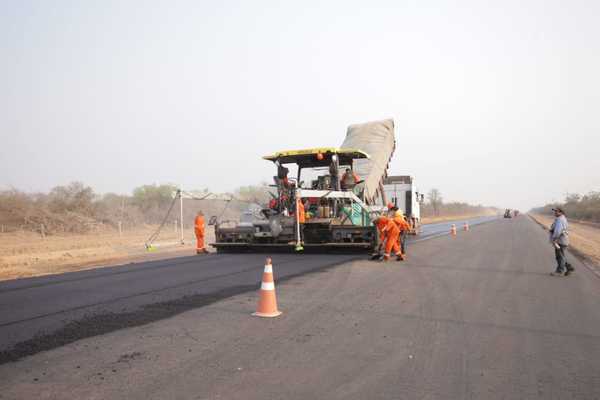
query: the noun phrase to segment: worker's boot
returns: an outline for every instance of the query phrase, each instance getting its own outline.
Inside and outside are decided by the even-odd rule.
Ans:
[[[380,257],[380,261],[385,262],[389,261],[390,260],[390,256],[386,254],[381,258]]]
[[[405,259],[404,255],[400,254],[398,254],[397,257],[397,261],[404,261]]]

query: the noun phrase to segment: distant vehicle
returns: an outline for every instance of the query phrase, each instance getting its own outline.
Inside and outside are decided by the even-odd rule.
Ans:
[[[400,175],[402,176],[389,176],[384,179],[383,186],[386,197],[388,202],[399,208],[405,216],[411,227],[410,234],[415,235],[419,233],[421,224],[420,211],[420,207],[424,200],[424,194],[418,193],[413,176]]]
[[[519,210],[515,210],[513,211],[514,217],[518,217],[519,214]]]
[[[511,210],[510,209],[506,209],[505,213],[504,214],[504,218],[512,218]]]

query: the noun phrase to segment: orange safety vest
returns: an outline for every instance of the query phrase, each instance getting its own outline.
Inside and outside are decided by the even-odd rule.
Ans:
[[[299,199],[297,199],[297,204],[298,220],[301,224],[305,223],[305,211],[304,206],[301,200]]]
[[[385,228],[390,220],[386,217],[380,217],[377,221],[376,226],[380,236],[380,242],[383,242],[385,239]]]
[[[406,220],[405,219],[405,218],[399,215],[396,215],[393,220],[394,220],[400,231],[408,231],[410,230],[410,226]]]
[[[205,221],[203,216],[196,216],[195,221],[195,232],[196,236],[204,236],[205,230]]]

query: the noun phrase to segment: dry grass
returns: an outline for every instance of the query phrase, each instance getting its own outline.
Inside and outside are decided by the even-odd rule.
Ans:
[[[585,256],[594,263],[596,267],[600,266],[600,228],[587,224],[585,224],[569,221],[569,238],[572,245],[570,246]],[[548,228],[552,223],[553,219],[552,217],[538,214],[530,214],[530,216],[543,225]]]
[[[165,228],[155,242],[157,245],[154,251],[148,252],[143,245],[157,226],[148,226],[141,228],[124,232],[122,237],[113,231],[95,234],[65,235],[58,235],[41,238],[39,234],[27,232],[9,233],[0,234],[0,280],[28,277],[67,272],[120,264],[137,261],[170,257],[177,255],[194,255],[195,241],[192,229],[184,231],[185,246],[179,243],[179,234],[174,232],[173,227]],[[207,242],[211,242],[215,236],[212,227],[207,227]]]

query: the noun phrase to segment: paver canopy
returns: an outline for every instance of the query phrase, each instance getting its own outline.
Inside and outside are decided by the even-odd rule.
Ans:
[[[369,159],[363,159],[355,160],[354,165],[354,170],[365,183],[365,199],[367,203],[374,204],[380,193],[380,184],[387,175],[387,169],[395,148],[394,125],[393,118],[384,120],[352,125],[348,126],[346,137],[341,146],[343,148],[359,149],[369,155]]]

